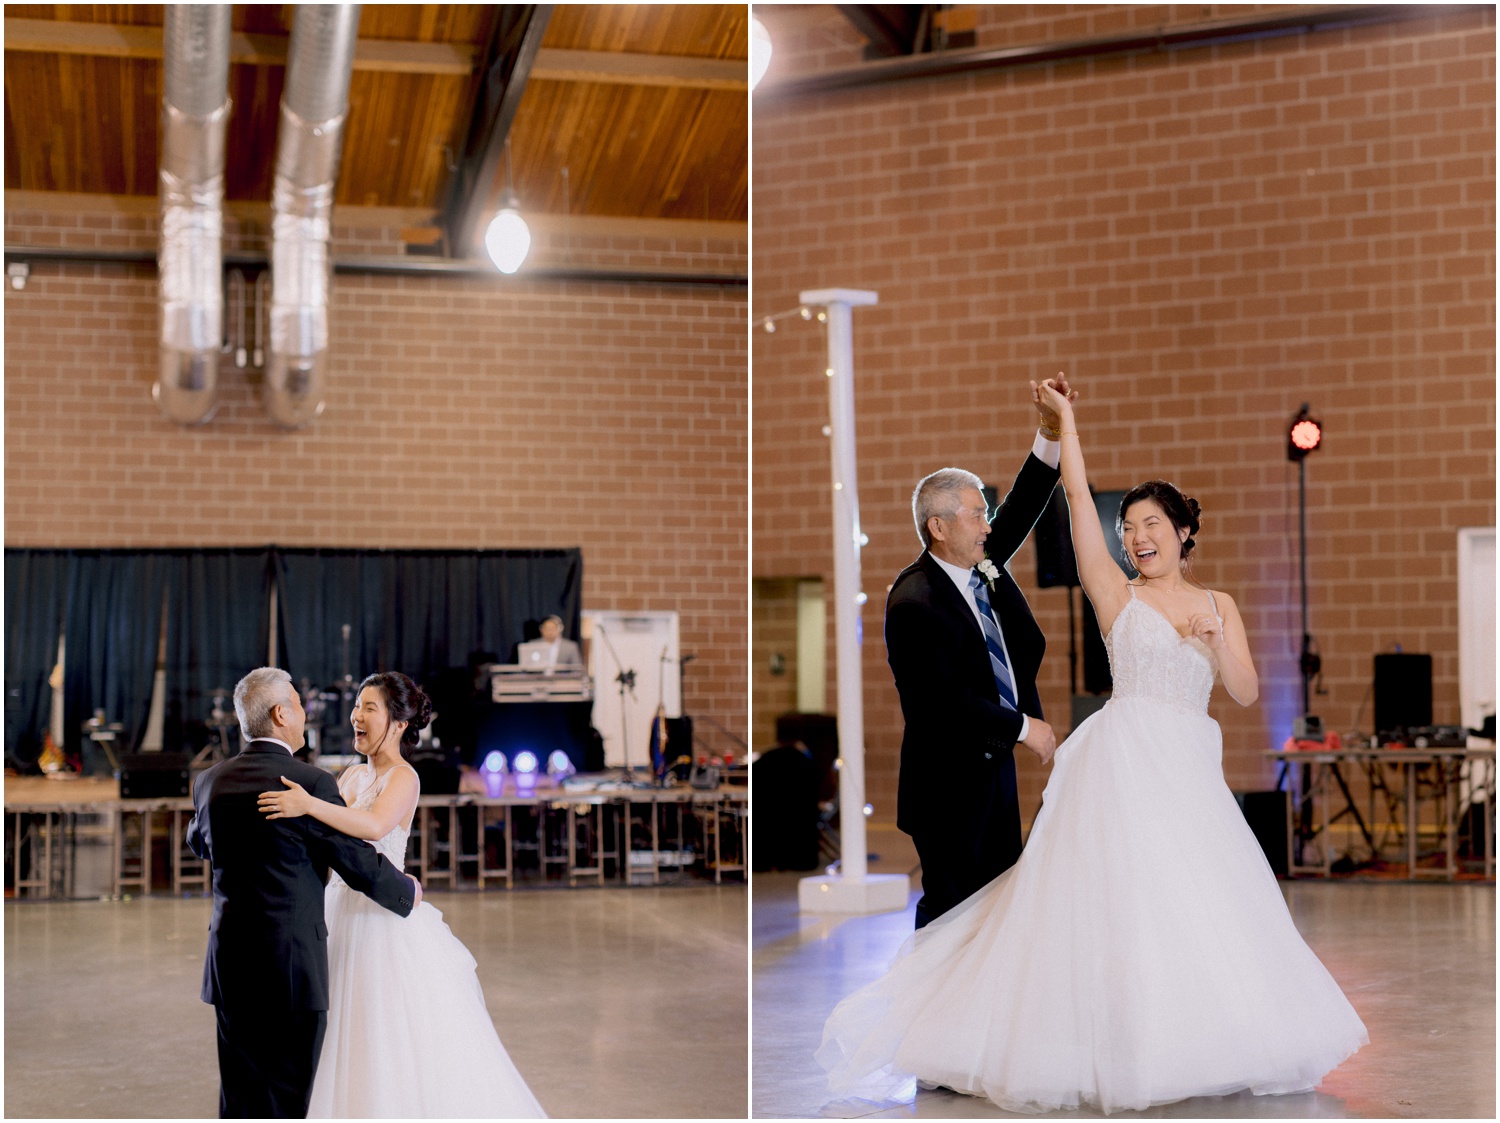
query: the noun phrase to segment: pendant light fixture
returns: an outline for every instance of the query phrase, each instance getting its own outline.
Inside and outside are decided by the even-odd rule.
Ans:
[[[519,269],[528,254],[531,242],[529,228],[519,212],[519,201],[513,185],[510,156],[510,142],[507,137],[506,146],[507,187],[501,199],[501,209],[491,221],[485,233],[485,245],[490,258],[501,272],[512,275]]]

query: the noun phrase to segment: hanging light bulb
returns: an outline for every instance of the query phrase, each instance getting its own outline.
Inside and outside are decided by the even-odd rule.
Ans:
[[[490,258],[501,272],[514,275],[524,261],[529,251],[531,240],[530,230],[518,211],[518,200],[512,191],[502,201],[502,208],[490,222],[485,235],[485,245]]]
[[[507,137],[506,153],[507,186],[501,200],[501,209],[491,221],[485,233],[485,245],[490,258],[501,272],[514,275],[524,261],[529,251],[531,240],[529,228],[519,213],[519,200],[513,185],[510,158],[510,143]]]
[[[768,31],[758,18],[752,17],[750,32],[750,86],[753,91],[766,72],[772,57],[772,44]]]

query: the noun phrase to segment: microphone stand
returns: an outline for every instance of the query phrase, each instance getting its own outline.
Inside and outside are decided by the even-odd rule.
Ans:
[[[600,635],[616,666],[618,672],[614,680],[619,684],[620,712],[622,731],[622,757],[624,761],[623,771],[626,782],[634,784],[635,778],[628,754],[628,726],[625,710],[625,693],[628,688],[633,699],[636,674],[635,670],[625,670],[609,638],[607,631],[601,623],[595,622],[594,631]]]

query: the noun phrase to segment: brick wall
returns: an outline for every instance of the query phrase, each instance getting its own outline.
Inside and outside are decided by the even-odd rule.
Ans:
[[[1305,400],[1327,426],[1326,447],[1307,461],[1311,629],[1322,647],[1326,693],[1313,703],[1334,729],[1369,728],[1372,655],[1402,647],[1434,654],[1434,719],[1458,721],[1455,540],[1459,527],[1494,525],[1494,12],[1477,11],[1227,46],[972,74],[757,103],[753,133],[754,316],[795,308],[798,291],[838,286],[878,290],[880,305],[854,311],[861,516],[865,533],[865,688],[869,795],[880,818],[892,817],[901,716],[879,637],[887,583],[920,549],[909,515],[910,488],[926,471],[956,463],[1005,488],[1033,439],[1026,380],[1066,370],[1083,392],[1080,415],[1092,483],[1111,490],[1163,475],[1200,499],[1206,512],[1196,573],[1242,605],[1262,683],[1260,703],[1242,710],[1219,691],[1210,710],[1225,730],[1227,776],[1234,788],[1268,786],[1275,774],[1258,753],[1282,742],[1300,705],[1296,469],[1285,460],[1285,425]],[[754,335],[753,574],[759,578],[822,572],[831,585],[825,346],[818,324],[792,319]],[[858,62],[860,38],[826,7],[784,13],[765,8],[780,74]],[[1105,6],[980,7],[980,46],[1104,33]],[[1047,714],[1067,725],[1066,604],[1062,590],[1037,590],[1030,543],[1012,566],[1051,642],[1040,685]],[[1018,753],[1027,816],[1036,805],[1046,772]],[[1153,7],[1158,21],[1223,17],[1210,9]]]
[[[686,707],[746,736],[747,305],[742,288],[357,275],[336,277],[331,307],[332,357],[324,416],[299,433],[272,428],[245,373],[222,373],[219,412],[209,425],[186,431],[163,420],[149,397],[156,364],[156,276],[149,266],[34,262],[25,291],[5,290],[5,543],[20,546],[157,546],[263,544],[382,547],[583,547],[586,609],[678,610],[682,650],[700,656],[687,680]],[[155,245],[154,207],[88,206],[75,198],[48,213],[32,198],[6,212],[6,244],[71,244],[123,249]],[[368,216],[338,223],[335,253],[392,252],[400,241]],[[730,273],[745,270],[745,245],[692,239],[670,251]],[[596,248],[620,265],[660,263],[663,247],[632,237]],[[255,247],[254,218],[232,217],[230,245]]]

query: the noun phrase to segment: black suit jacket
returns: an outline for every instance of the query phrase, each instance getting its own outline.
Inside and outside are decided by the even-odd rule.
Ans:
[[[342,834],[310,817],[269,820],[257,808],[259,792],[284,789],[279,777],[286,776],[317,797],[343,805],[334,779],[320,768],[294,759],[280,744],[251,740],[239,754],[206,770],[194,784],[194,813],[187,839],[195,854],[211,862],[214,904],[201,995],[203,1001],[229,1009],[248,1003],[267,1010],[328,1010],[327,928],[324,919],[324,891],[329,869],[336,869],[348,884],[401,916],[409,915],[414,905],[413,883],[367,842]]]
[[[1013,750],[1022,729],[1020,715],[1001,705],[982,632],[961,593],[932,556],[926,551],[896,579],[887,601],[884,637],[905,720],[898,791],[897,825],[915,836],[935,828],[977,839],[1003,827],[1003,870],[1020,854],[1020,830]],[[1019,549],[1043,511],[1060,474],[1030,454],[992,522],[985,550],[1000,571],[989,597],[1005,639],[1022,713],[1043,717],[1035,682],[1046,644],[1019,587],[1003,565]]]

